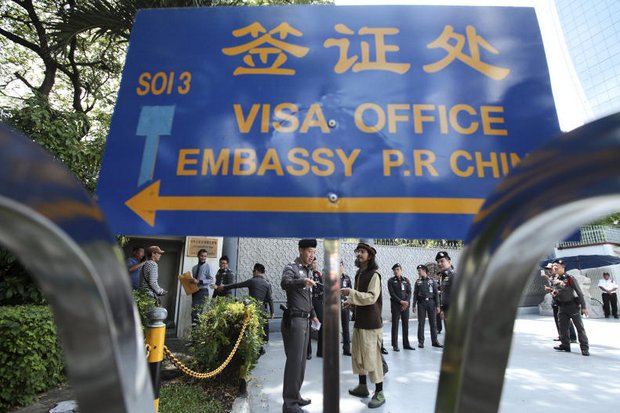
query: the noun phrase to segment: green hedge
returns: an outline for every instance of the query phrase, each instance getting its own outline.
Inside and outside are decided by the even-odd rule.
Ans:
[[[37,393],[47,390],[58,385],[64,381],[64,369],[63,356],[58,341],[56,329],[50,308],[46,306],[22,305],[18,306],[0,306],[0,411],[13,406],[23,406],[31,404],[35,399]]]

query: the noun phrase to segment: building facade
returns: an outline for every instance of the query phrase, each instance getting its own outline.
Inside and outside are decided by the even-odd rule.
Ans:
[[[595,1],[575,0],[555,0],[555,6],[567,49],[584,92],[585,97],[594,117],[599,118],[613,113],[620,112],[620,2],[613,0],[599,0]]]

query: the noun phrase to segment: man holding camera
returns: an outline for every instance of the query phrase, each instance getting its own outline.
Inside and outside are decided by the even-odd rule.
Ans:
[[[583,294],[577,280],[565,272],[565,262],[561,258],[553,261],[552,268],[552,272],[556,277],[553,282],[553,290],[552,295],[556,298],[559,308],[558,315],[560,330],[560,338],[561,344],[553,349],[560,351],[570,352],[569,324],[571,319],[577,331],[578,340],[580,344],[582,355],[589,356],[589,345],[583,322],[581,315],[588,316],[588,312]]]

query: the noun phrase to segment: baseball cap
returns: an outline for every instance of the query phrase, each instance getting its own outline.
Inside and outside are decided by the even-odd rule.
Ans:
[[[161,247],[155,246],[150,246],[148,249],[148,250],[151,254],[156,253],[163,254],[164,252],[165,251],[159,248]]]

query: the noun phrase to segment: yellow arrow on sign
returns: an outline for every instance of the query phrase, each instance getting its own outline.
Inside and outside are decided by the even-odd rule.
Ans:
[[[340,198],[335,202],[331,202],[325,197],[245,197],[223,196],[160,196],[160,180],[158,180],[124,203],[129,208],[151,226],[155,225],[156,212],[165,210],[172,211],[221,211],[260,212],[292,212],[315,213],[417,213],[440,214],[477,214],[485,199],[477,198],[395,198],[391,197],[371,198]]]

